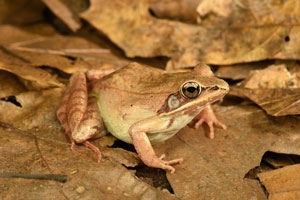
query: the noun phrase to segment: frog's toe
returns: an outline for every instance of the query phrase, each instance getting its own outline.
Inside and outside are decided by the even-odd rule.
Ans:
[[[85,146],[91,149],[96,153],[98,158],[97,162],[100,163],[102,158],[102,155],[98,147],[97,147],[91,143],[87,141],[85,141],[84,144]]]
[[[159,158],[160,160],[164,160],[165,156],[166,158],[165,154],[162,154]]]
[[[197,121],[196,122],[194,125],[195,130],[196,129],[200,129],[199,128],[203,123],[205,120],[206,119],[202,118]]]
[[[169,165],[163,165],[161,168],[165,170],[171,171],[170,172],[170,173],[174,173],[175,172],[175,168]]]
[[[227,126],[218,120],[216,121],[214,121],[214,123],[216,126],[225,130],[227,129]]]
[[[177,164],[181,164],[183,162],[183,158],[177,158],[179,159],[168,160],[170,161],[165,161],[164,160],[165,164],[170,165]]]
[[[75,142],[74,140],[71,140],[71,144],[70,149],[73,150],[74,150]]]
[[[161,168],[165,170],[171,171],[170,172],[170,173],[174,173],[175,172],[175,168],[170,165],[177,164],[179,164],[183,162],[183,159],[181,158],[177,159],[175,159],[168,161],[163,161],[163,164]]]
[[[168,161],[164,160],[165,156],[164,153],[162,156],[150,159],[149,159],[147,163],[147,160],[142,161],[146,164],[146,165],[150,167],[163,169],[172,172],[170,173],[174,173],[175,172],[175,168],[170,165],[177,164],[179,164],[183,162],[183,158],[181,158],[170,160]]]
[[[179,159],[175,159],[168,161],[164,161],[165,163],[165,164],[169,165],[178,164],[176,163],[181,164],[183,162],[183,158],[177,158]],[[165,159],[165,154],[162,154],[159,158],[160,160],[164,160]]]
[[[163,168],[162,169],[170,171],[172,173],[176,172],[175,171],[175,168],[170,165],[177,164],[181,164],[183,162],[183,158],[174,159],[167,161],[164,160],[165,156],[165,154],[162,154],[159,158],[159,159],[161,163],[161,167],[159,168]]]

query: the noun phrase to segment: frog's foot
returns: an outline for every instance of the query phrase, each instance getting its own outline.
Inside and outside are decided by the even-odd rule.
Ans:
[[[181,164],[183,162],[183,158],[179,158],[171,160],[168,161],[164,160],[165,156],[164,154],[158,158],[156,157],[152,159],[148,162],[144,162],[147,166],[155,168],[159,168],[170,171],[172,173],[176,172],[175,171],[175,168],[170,165],[179,164]]]
[[[207,106],[209,107],[204,108],[199,115],[194,118],[195,122],[196,121],[194,126],[197,130],[203,123],[204,122],[208,124],[210,132],[208,137],[211,139],[213,139],[215,134],[214,133],[214,125],[217,127],[221,128],[225,130],[227,129],[226,125],[225,125],[217,119],[211,107],[212,106]]]
[[[85,141],[83,144],[87,147],[91,149],[96,153],[98,157],[98,161],[96,162],[100,163],[102,158],[102,155],[98,147],[97,147],[88,141]]]
[[[152,124],[139,124],[137,123],[130,127],[129,131],[130,137],[131,135],[132,142],[138,154],[138,155],[145,165],[149,166],[147,167],[160,168],[165,170],[169,170],[172,174],[173,173],[175,172],[175,168],[171,166],[171,165],[179,163],[179,164],[183,162],[182,158],[175,159],[168,161],[164,161],[165,155],[163,155],[159,157],[156,156],[150,141],[145,131],[140,131],[140,129],[145,129],[145,125],[149,126],[153,126],[154,125],[156,121],[151,121]]]

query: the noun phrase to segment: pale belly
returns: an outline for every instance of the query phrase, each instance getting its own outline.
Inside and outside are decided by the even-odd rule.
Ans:
[[[139,115],[119,115],[115,116],[111,115],[107,118],[104,118],[104,122],[108,131],[114,136],[119,139],[127,143],[132,143],[132,141],[129,133],[130,127],[136,123],[147,122],[152,120],[157,120],[157,117],[161,121],[153,126],[152,124],[147,127],[147,124],[142,126],[147,128],[141,131],[146,133],[151,143],[155,143],[164,141],[169,139],[175,135],[180,130],[188,124],[201,110],[192,114],[194,115],[183,115],[174,117],[172,116],[164,116],[158,117],[151,111],[144,110],[140,110],[136,113],[139,113]],[[105,108],[100,111],[105,112]],[[144,119],[140,117],[137,116],[144,116]]]

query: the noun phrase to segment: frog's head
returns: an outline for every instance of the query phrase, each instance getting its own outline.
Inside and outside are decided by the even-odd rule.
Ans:
[[[176,84],[180,85],[176,91],[168,96],[164,104],[158,111],[159,114],[162,113],[170,114],[179,112],[183,114],[189,114],[190,112],[199,111],[207,105],[219,100],[228,93],[229,89],[229,85],[223,80],[215,77],[208,66],[204,64],[198,64],[192,72],[184,73],[182,75],[184,81]]]

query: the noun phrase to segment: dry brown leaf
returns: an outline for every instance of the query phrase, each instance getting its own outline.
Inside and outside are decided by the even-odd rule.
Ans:
[[[2,113],[0,116],[0,122],[10,123],[16,127],[22,127],[28,129],[38,128],[42,130],[47,130],[47,126],[52,126],[54,121],[56,121],[55,111],[52,110],[56,110],[58,106],[56,102],[60,102],[61,95],[64,90],[61,88],[56,88],[52,89],[39,91],[30,91],[22,93],[14,96],[19,105],[16,105],[9,101],[0,101],[0,113]]]
[[[245,88],[253,89],[264,88],[274,89],[277,88],[300,88],[300,85],[298,85],[297,77],[296,74],[291,74],[287,69],[285,64],[282,64],[278,65],[271,65],[265,69],[252,71],[252,72],[249,76],[242,84]]]
[[[269,200],[298,200],[300,197],[300,178],[299,174],[300,168],[300,164],[296,164],[298,165],[292,165],[275,170],[262,173],[259,173],[258,176],[261,182],[269,193]]]
[[[57,79],[57,78],[46,71],[38,68],[33,67],[30,65],[24,65],[26,64],[21,65],[5,63],[0,61],[0,69],[11,72],[12,73],[16,75],[25,80],[30,81],[28,82],[27,83],[27,88],[34,88],[36,89],[54,87],[61,87],[62,85]]]
[[[292,74],[289,72],[284,64],[279,65],[272,65],[265,69],[253,71],[247,79],[240,84],[243,88],[239,87],[232,87],[231,93],[241,97],[247,97],[265,110],[269,115],[276,116],[295,115],[300,114],[300,88],[299,81],[297,76],[297,72]]]
[[[0,38],[0,44],[2,43],[6,51],[3,50],[1,55],[2,59],[19,63],[28,65],[29,62],[33,66],[45,66],[59,69],[67,73],[74,73],[78,71],[86,71],[90,69],[105,68],[117,68],[126,65],[129,61],[129,60],[116,56],[108,49],[103,49],[100,45],[93,41],[89,41],[89,40],[79,36],[64,36],[54,32],[50,29],[46,27],[50,26],[45,24],[42,26],[33,26],[32,29],[24,30],[17,27],[7,25],[3,26],[0,26],[0,31],[4,34],[2,38]],[[35,32],[39,27],[42,30],[49,30],[49,38],[43,31],[40,33],[28,34],[28,32]],[[13,32],[15,34],[9,34]]]
[[[56,34],[56,32],[54,28],[50,26],[43,23],[39,23],[31,26],[23,26],[21,27],[8,24],[1,24],[0,29],[1,33],[3,33],[0,38],[0,44],[3,46],[14,44],[21,44],[25,45],[29,42],[30,43],[39,41],[41,37],[50,37]]]
[[[300,90],[299,88],[295,89],[291,89],[287,88],[288,89],[252,89],[254,90],[246,89],[242,89],[241,93],[264,109],[269,115],[276,116],[295,115],[300,114]]]
[[[197,7],[197,11],[202,18],[201,22],[205,25],[212,26],[221,26],[242,27],[255,27],[260,27],[274,25],[292,25],[298,24],[300,19],[299,8],[299,3],[297,0],[275,1],[277,0],[254,0],[250,1],[230,0],[225,1],[221,0],[202,0]]]

